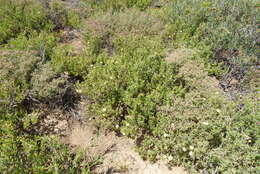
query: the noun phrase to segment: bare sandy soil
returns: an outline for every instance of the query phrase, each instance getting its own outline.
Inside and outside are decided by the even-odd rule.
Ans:
[[[97,132],[94,127],[90,124],[82,124],[79,122],[74,122],[71,126],[71,131],[69,135],[64,137],[63,140],[65,143],[71,145],[71,146],[85,149],[90,157],[101,156],[102,158],[102,162],[94,171],[94,173],[101,174],[186,174],[185,170],[180,167],[175,167],[171,169],[167,168],[166,162],[159,161],[159,162],[153,164],[149,162],[142,159],[134,149],[134,143],[131,139],[123,137],[118,137],[113,133]]]

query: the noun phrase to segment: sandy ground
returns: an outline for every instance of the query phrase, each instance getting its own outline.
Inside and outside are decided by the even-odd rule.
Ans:
[[[153,164],[149,162],[142,159],[134,149],[134,143],[131,139],[123,137],[119,137],[111,132],[106,134],[103,132],[96,132],[95,128],[90,124],[82,124],[79,122],[74,122],[71,126],[71,133],[63,138],[64,142],[74,147],[79,147],[87,150],[89,156],[95,157],[96,156],[102,156],[102,163],[94,171],[94,173],[101,174],[186,174],[183,168],[179,167],[175,167],[170,170],[166,165],[166,163],[161,161]]]

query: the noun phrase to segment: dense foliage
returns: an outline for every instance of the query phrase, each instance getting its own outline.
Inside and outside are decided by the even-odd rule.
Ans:
[[[116,10],[120,10],[124,8],[127,8],[136,7],[142,10],[146,9],[148,7],[152,4],[152,0],[92,0],[83,0],[86,2],[90,4],[91,4],[92,7],[99,9],[106,10],[111,10],[109,9]]]
[[[227,1],[219,0],[215,1],[209,0],[204,1],[196,0],[189,0],[187,1],[175,0],[170,16],[171,23],[169,28],[173,38],[181,42],[186,41],[184,43],[196,48],[205,50],[209,50],[209,54],[204,61],[209,72],[211,74],[219,76],[221,71],[215,68],[217,66],[216,62],[224,64],[229,66],[229,68],[234,69],[243,73],[247,70],[248,66],[250,66],[254,60],[251,56],[259,54],[259,51],[257,43],[259,39],[259,35],[257,32],[257,18],[259,18],[259,10],[255,8],[252,1],[239,1],[235,0]],[[240,72],[233,72],[238,73]]]
[[[93,164],[86,162],[82,153],[75,154],[69,151],[68,147],[62,144],[54,138],[48,137],[41,137],[32,127],[37,124],[40,120],[36,114],[27,111],[30,103],[25,103],[33,99],[42,102],[53,99],[59,99],[59,93],[64,93],[64,89],[61,89],[60,84],[64,84],[66,79],[53,77],[53,73],[48,67],[41,69],[39,64],[40,58],[36,56],[34,52],[24,51],[18,51],[2,50],[0,57],[1,62],[0,65],[0,87],[1,91],[0,114],[1,114],[0,121],[1,124],[0,129],[0,146],[1,150],[0,161],[0,171],[4,173],[84,173],[88,173]],[[40,73],[34,69],[38,66]]]
[[[246,98],[238,102],[230,101],[220,93],[215,94],[214,89],[210,89],[210,82],[200,80],[206,77],[202,74],[197,74],[196,67],[192,66],[185,70],[190,72],[183,75],[179,73],[179,69],[189,63],[189,58],[204,64],[205,71],[221,80],[229,74],[238,81],[243,81],[246,74],[253,67],[257,65],[257,48],[258,37],[256,19],[258,14],[253,2],[243,1],[201,1],[197,0],[183,1],[173,1],[170,9],[163,9],[167,13],[157,13],[158,9],[150,9],[150,19],[140,13],[139,17],[129,21],[124,15],[130,18],[135,15],[134,11],[126,9],[118,12],[99,12],[91,20],[87,27],[87,39],[91,60],[85,80],[80,86],[85,94],[93,100],[92,110],[98,115],[97,119],[110,128],[135,139],[138,145],[138,150],[143,157],[152,160],[165,157],[175,165],[185,165],[191,172],[208,173],[256,173],[257,167],[259,141],[257,137],[259,117],[259,112],[256,99]],[[183,47],[193,49],[194,53],[180,62],[167,65],[164,60],[166,48],[172,45],[176,48]],[[206,83],[202,88],[199,83]]]
[[[43,136],[34,131],[33,126],[41,121],[34,112],[37,105],[43,104],[53,107],[59,107],[67,110],[69,105],[73,105],[73,100],[68,103],[67,98],[73,99],[69,93],[76,93],[75,89],[90,100],[89,105],[92,115],[100,126],[115,131],[120,135],[131,137],[136,141],[137,150],[143,158],[154,161],[161,159],[167,160],[173,166],[182,165],[191,173],[258,173],[260,140],[259,135],[260,114],[259,109],[259,95],[256,91],[260,86],[256,75],[259,64],[259,32],[257,26],[259,11],[254,0],[185,0],[160,1],[142,0],[84,0],[66,1],[0,0],[0,142],[0,173],[90,173],[95,161],[87,161],[83,153],[75,153],[56,139],[48,135]],[[88,13],[79,17],[78,13]],[[81,51],[74,51],[81,47]]]
[[[48,15],[51,14],[37,1],[12,1],[0,0],[0,41],[1,45],[0,56],[0,150],[0,173],[46,173],[89,173],[95,161],[91,162],[87,160],[86,155],[82,152],[77,153],[73,152],[65,145],[59,142],[57,138],[48,136],[42,136],[32,128],[35,125],[42,120],[34,113],[32,106],[36,103],[34,101],[45,103],[49,103],[53,101],[57,106],[57,101],[66,93],[64,88],[68,84],[67,77],[63,76],[55,71],[47,61],[57,43],[56,28],[58,25],[54,23]],[[67,21],[62,28],[66,26],[71,27]],[[64,7],[58,7],[65,12]],[[64,18],[68,19],[66,13]]]

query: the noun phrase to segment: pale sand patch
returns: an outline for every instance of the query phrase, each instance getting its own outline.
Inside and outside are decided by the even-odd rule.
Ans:
[[[113,132],[107,133],[101,131],[99,134],[91,124],[82,124],[78,122],[74,122],[71,127],[71,134],[63,138],[63,142],[72,146],[82,148],[87,150],[87,155],[91,158],[98,156],[102,156],[102,162],[93,172],[97,174],[187,174],[183,168],[179,167],[175,167],[170,169],[166,166],[166,162],[159,161],[159,162],[153,164],[147,161],[144,161],[134,149],[134,141],[128,138],[124,137],[120,137],[116,136]]]
[[[192,56],[193,54],[194,56],[195,50],[186,48],[177,48],[179,49],[175,49],[169,52],[165,59],[166,62],[170,64],[173,63],[183,63],[187,58]]]

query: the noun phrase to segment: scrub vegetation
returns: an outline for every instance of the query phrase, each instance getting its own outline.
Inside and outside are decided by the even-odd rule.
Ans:
[[[260,129],[260,93],[259,44],[260,40],[259,25],[259,4],[254,0],[171,0],[167,1],[155,0],[21,0],[0,0],[0,169],[0,173],[90,173],[101,160],[88,158],[86,151],[77,151],[59,141],[59,135],[41,132],[34,128],[44,120],[38,113],[43,110],[51,111],[58,108],[62,113],[72,113],[83,96],[88,99],[88,109],[95,124],[109,131],[115,131],[118,136],[125,136],[135,140],[136,149],[143,158],[151,161],[166,160],[170,166],[183,166],[190,173],[219,174],[242,173],[257,173],[259,169]]]

